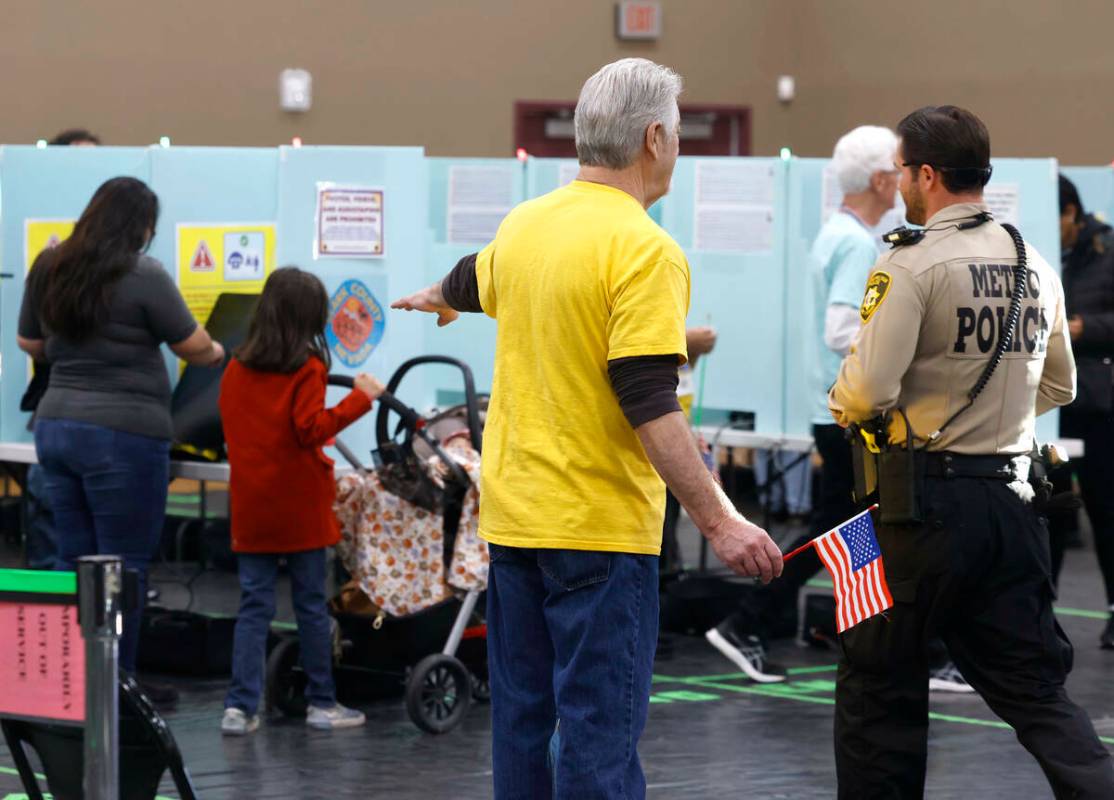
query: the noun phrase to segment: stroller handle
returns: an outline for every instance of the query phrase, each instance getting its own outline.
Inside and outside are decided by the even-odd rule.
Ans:
[[[384,391],[378,399],[382,406],[391,410],[400,416],[407,427],[412,428],[416,426],[420,419],[420,415],[413,409],[399,401],[390,391]],[[330,374],[326,377],[328,385],[352,389],[354,385],[354,378],[350,375]]]
[[[439,442],[428,435],[424,428],[424,421],[420,414],[397,399],[391,391],[398,383],[397,379],[411,366],[423,359],[414,359],[403,366],[395,375],[388,389],[381,394],[378,399],[381,405],[377,422],[385,431],[387,411],[390,410],[399,415],[406,429],[426,442],[459,481],[465,484],[471,480],[461,466],[444,451]],[[328,374],[327,385],[349,388],[354,388],[354,378],[348,375]],[[364,469],[363,465],[357,457],[337,439],[336,446],[355,469]],[[460,364],[466,371],[466,388],[472,389],[471,374],[466,365]],[[473,401],[470,405],[470,409],[475,411],[478,421],[478,408],[475,403],[474,388],[469,395]],[[386,440],[385,434],[378,439],[380,443]],[[442,357],[428,357],[439,361]]]
[[[482,439],[480,427],[479,407],[473,374],[469,366],[462,361],[448,356],[431,355],[415,357],[405,362],[395,371],[386,387],[388,393],[393,396],[404,376],[415,367],[426,364],[441,364],[457,368],[462,374],[468,427],[472,446],[477,452],[481,451]],[[380,409],[376,421],[376,430],[377,440],[381,447],[389,439],[387,429],[388,409],[396,411],[403,419],[404,424],[410,425],[412,421],[394,406],[384,403]]]

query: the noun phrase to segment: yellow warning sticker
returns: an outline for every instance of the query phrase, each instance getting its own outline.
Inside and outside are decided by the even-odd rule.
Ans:
[[[276,225],[272,222],[240,224],[218,223],[214,224],[180,223],[176,231],[176,269],[179,287],[190,310],[200,324],[205,324],[220,293],[259,294],[266,278],[275,268]]]
[[[44,250],[53,248],[69,237],[75,225],[75,220],[69,219],[28,219],[25,220],[24,251],[25,271],[29,271],[35,260]]]

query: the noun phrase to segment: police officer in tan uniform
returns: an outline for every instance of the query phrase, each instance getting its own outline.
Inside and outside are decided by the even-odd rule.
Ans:
[[[981,198],[990,174],[989,134],[981,121],[963,108],[923,107],[900,122],[896,164],[909,221],[925,228],[891,234],[892,249],[880,259],[869,279],[860,314],[864,325],[829,395],[834,418],[857,435],[874,428],[885,452],[876,459],[881,522],[876,530],[895,607],[848,630],[842,637],[844,655],[838,674],[835,733],[840,798],[920,798],[924,792],[928,715],[926,641],[939,635],[964,676],[1038,760],[1058,798],[1114,798],[1112,762],[1085,712],[1068,698],[1063,685],[1072,661],[1072,647],[1053,616],[1047,531],[1032,507],[1029,476],[1036,415],[1073,400],[1075,373],[1059,278],[1035,250],[1024,245],[1024,265],[1018,270],[1020,240],[989,217]]]

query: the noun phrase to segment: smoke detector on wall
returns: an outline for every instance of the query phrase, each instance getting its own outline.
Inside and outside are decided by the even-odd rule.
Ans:
[[[791,103],[795,98],[795,80],[793,76],[787,75],[781,75],[777,81],[777,92],[778,100],[783,103]]]
[[[279,85],[280,105],[281,109],[288,112],[304,113],[310,110],[312,103],[312,76],[307,70],[294,68],[283,69],[280,75]]]

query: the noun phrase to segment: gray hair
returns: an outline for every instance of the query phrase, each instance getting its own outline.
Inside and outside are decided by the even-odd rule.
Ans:
[[[580,93],[574,116],[576,146],[579,162],[583,165],[623,169],[634,163],[642,147],[647,128],[655,122],[661,122],[667,135],[673,134],[679,121],[677,99],[682,90],[682,78],[669,68],[641,58],[626,58],[606,65],[586,81]]]
[[[889,171],[894,168],[893,161],[897,146],[897,138],[893,131],[883,126],[859,126],[841,137],[835,146],[831,166],[843,194],[852,194],[864,191],[870,186],[871,176],[878,171]]]

